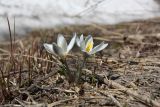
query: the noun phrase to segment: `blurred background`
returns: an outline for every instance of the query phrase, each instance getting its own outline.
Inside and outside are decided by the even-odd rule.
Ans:
[[[114,25],[119,23],[135,21],[136,20],[144,20],[154,18],[156,18],[160,16],[160,8],[159,6],[160,0],[0,0],[0,40],[3,41],[7,39],[9,35],[8,26],[6,18],[8,17],[10,21],[12,30],[13,32],[14,21],[15,19],[15,22],[16,34],[20,36],[26,35],[26,33],[30,32],[37,29],[48,29],[52,28],[63,27],[73,25],[88,25],[92,24],[107,25]]]

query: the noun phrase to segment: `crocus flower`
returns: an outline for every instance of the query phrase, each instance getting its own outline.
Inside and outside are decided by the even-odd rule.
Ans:
[[[75,43],[76,39],[76,35],[73,36],[69,44],[69,46],[66,41],[66,40],[63,35],[59,34],[57,40],[57,44],[55,43],[50,44],[46,43],[44,43],[44,46],[47,51],[48,52],[55,55],[55,54],[61,57],[64,56],[66,56],[73,47]]]
[[[81,50],[89,55],[95,54],[96,53],[102,50],[108,46],[108,44],[103,42],[93,48],[93,43],[94,45],[93,39],[91,35],[89,35],[84,39],[83,35],[81,35],[79,39],[77,36],[76,42],[78,46],[79,46]]]

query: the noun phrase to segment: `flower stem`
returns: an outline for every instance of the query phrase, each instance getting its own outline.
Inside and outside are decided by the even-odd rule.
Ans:
[[[76,82],[79,82],[82,74],[82,70],[85,66],[88,56],[84,54],[83,56],[83,60],[82,64],[78,64],[81,66],[79,66],[77,76],[78,78]]]
[[[70,82],[71,78],[71,72],[67,63],[66,58],[63,58],[60,60],[65,67],[66,71],[65,72],[64,71],[65,75]]]

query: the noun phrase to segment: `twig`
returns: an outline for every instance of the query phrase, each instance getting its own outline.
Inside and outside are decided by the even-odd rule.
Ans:
[[[58,72],[53,72],[53,71],[44,77],[36,80],[36,82],[40,82],[47,79],[52,76],[56,74]]]
[[[4,53],[8,53],[10,52],[4,49],[0,48],[0,51]]]
[[[129,95],[130,95],[136,99],[140,100],[140,101],[149,106],[156,107],[160,107],[160,103],[151,99],[148,98],[144,96],[140,95],[136,92],[130,89],[128,89],[125,87],[111,80],[108,80],[101,76],[96,74],[92,74],[92,71],[85,69],[84,70],[91,75],[93,75],[101,82],[109,86],[110,87],[118,89],[122,89],[120,91]]]
[[[54,102],[50,104],[48,104],[48,107],[51,107],[61,105],[61,104],[69,101],[76,100],[78,98],[69,98],[71,99],[62,100],[55,102]]]
[[[10,59],[10,63],[13,64],[13,49],[12,36],[10,25],[10,23],[8,17],[7,18],[8,25],[10,37],[10,56],[11,54]],[[10,77],[10,71],[8,70],[7,84],[7,86],[10,93],[9,81]],[[11,66],[11,68],[12,68],[12,67]]]
[[[101,97],[97,96],[99,97],[95,96],[93,97],[79,97],[79,99],[91,100],[94,99],[106,99],[106,97]]]
[[[25,104],[23,102],[16,98],[15,101],[17,101],[21,106],[25,106]]]
[[[28,104],[24,102],[19,99],[15,99],[21,106],[20,107],[22,107],[22,106],[25,107],[46,107],[47,104],[43,103],[37,104]]]
[[[43,61],[45,61],[53,63],[54,61],[54,64],[56,60],[56,62],[58,65],[62,65],[61,62],[54,57],[52,55],[52,57],[55,61],[47,60],[49,59],[39,58],[35,56],[27,55],[21,55],[21,56],[30,58],[37,59]],[[20,56],[20,54],[14,53],[16,54],[12,54],[15,56]],[[4,56],[7,55],[11,55],[8,53],[7,54],[3,54]],[[7,51],[6,50],[6,52],[7,52]]]
[[[96,3],[87,8],[83,10],[77,14],[70,17],[81,17],[85,15],[87,13],[94,10],[94,9],[98,7],[98,5],[102,4],[105,0],[100,0],[102,1],[99,1]]]
[[[100,91],[97,92],[101,94],[102,94],[102,95],[110,97],[113,101],[118,107],[123,107],[118,100],[115,99],[112,94],[108,93],[106,94]]]
[[[38,79],[33,83],[35,84],[32,84],[29,88],[28,86],[27,90],[31,90],[35,85],[46,79],[47,79],[52,76],[56,74],[58,72],[52,72],[50,73],[46,76],[42,78]]]
[[[14,19],[14,33],[13,40],[15,45],[15,41],[16,31],[16,27],[15,22],[16,24],[15,20],[15,16]],[[14,46],[14,48],[15,48],[15,47]]]
[[[101,30],[104,34],[110,34],[118,36],[123,37],[123,34],[111,31],[109,31],[103,27],[99,25],[95,24],[92,23],[91,25],[96,28]]]
[[[13,46],[12,39],[12,35],[11,31],[10,24],[8,17],[7,18],[8,25],[10,38],[10,44],[11,52],[11,56],[12,58]]]
[[[0,107],[22,107],[22,105],[14,104],[7,104],[3,105],[0,105]]]
[[[108,94],[108,98],[109,96],[118,107],[123,107],[118,100],[115,99],[112,94]]]
[[[10,45],[10,42],[6,41],[4,42],[0,42],[0,45],[7,46],[5,45]],[[15,40],[17,41],[13,42],[13,44],[18,44],[20,40]]]
[[[54,91],[53,90],[66,93],[77,93],[75,91],[64,89],[58,88],[54,87],[56,88],[48,87],[41,87],[36,85],[36,87],[38,87],[40,89],[48,91],[50,90]]]
[[[11,72],[10,70],[10,75],[14,75],[18,73],[20,72],[18,71],[13,71]],[[23,69],[22,71],[21,69],[21,73],[28,72],[28,70],[27,69]],[[4,78],[8,77],[8,74],[7,73],[3,75]],[[0,77],[1,79],[1,75]]]

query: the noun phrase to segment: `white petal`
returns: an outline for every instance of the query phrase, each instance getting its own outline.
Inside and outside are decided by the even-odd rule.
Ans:
[[[67,48],[67,53],[72,49],[75,43],[76,39],[76,37],[78,36],[74,35],[71,40]]]
[[[53,49],[53,45],[51,44],[44,43],[43,45],[47,51],[48,52],[52,54],[56,54],[55,53]]]
[[[59,34],[57,40],[57,45],[62,48],[64,52],[67,52],[67,43],[63,35],[61,34]]]
[[[76,42],[76,43],[78,47],[82,47],[80,46],[83,41],[84,41],[83,34],[80,36],[80,39],[77,35]]]
[[[80,37],[80,43],[84,41],[83,33]]]
[[[79,48],[80,46],[80,40],[78,36],[76,39],[76,43]]]
[[[93,40],[92,36],[90,37],[89,37],[85,45],[85,50],[91,42],[92,46],[93,45]],[[93,46],[91,48],[90,50],[92,50]]]
[[[85,41],[82,41],[80,44],[80,46],[81,50],[85,50]]]
[[[102,43],[93,48],[93,50],[89,53],[91,54],[95,54],[97,52],[102,50],[108,46],[108,44],[104,44],[104,42],[102,42]]]
[[[93,37],[90,35],[88,35],[85,39],[85,45],[86,45],[89,39]]]
[[[65,54],[65,53],[61,47],[60,47],[55,43],[53,43],[53,49],[55,53],[59,56],[64,56]]]

